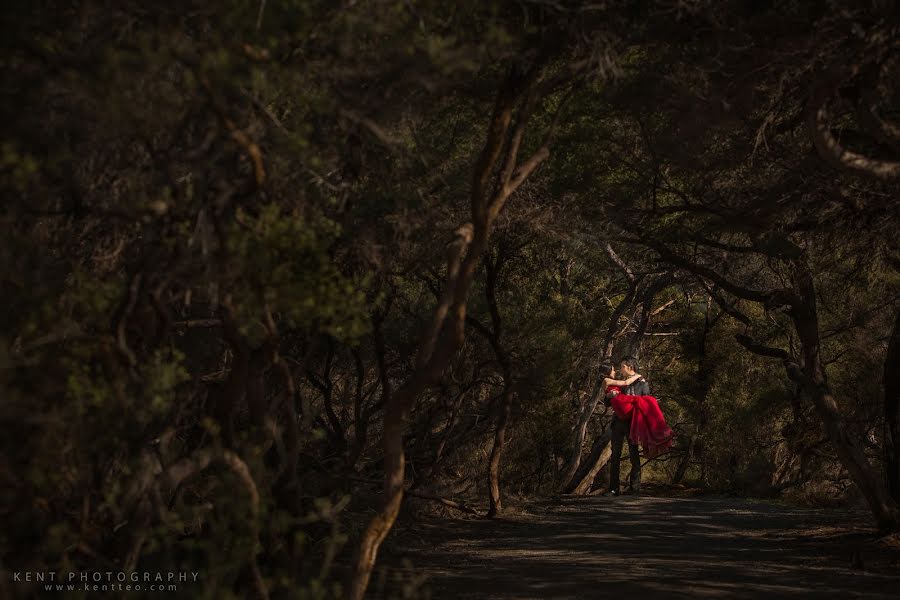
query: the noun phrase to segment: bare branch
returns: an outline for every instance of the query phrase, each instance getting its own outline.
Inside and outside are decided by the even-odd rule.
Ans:
[[[623,272],[630,282],[635,282],[635,275],[628,265],[623,261],[613,249],[611,245],[607,242],[605,249],[607,253],[613,261]]]
[[[466,223],[458,228],[454,233],[454,239],[447,245],[447,278],[438,305],[435,309],[430,326],[425,330],[416,360],[416,368],[421,368],[431,359],[440,332],[454,301],[456,285],[460,270],[462,255],[472,242],[474,234],[474,229],[471,223]]]
[[[744,287],[734,283],[712,269],[695,263],[682,257],[663,244],[654,240],[641,240],[637,242],[648,246],[656,250],[665,261],[716,283],[719,287],[737,297],[756,302],[772,307],[797,304],[799,300],[791,289],[784,288],[767,291]]]
[[[780,359],[786,361],[792,361],[793,359],[789,353],[781,349],[766,346],[756,341],[744,334],[739,333],[735,335],[736,341],[752,353],[764,356]]]

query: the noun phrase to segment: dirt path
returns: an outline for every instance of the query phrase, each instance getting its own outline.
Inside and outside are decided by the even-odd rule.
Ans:
[[[745,598],[803,596],[846,598],[900,598],[900,550],[874,542],[864,513],[802,509],[768,502],[725,498],[573,497],[530,505],[521,514],[494,521],[475,519],[436,522],[415,527],[417,540],[408,538],[393,550],[390,562],[397,566],[403,558],[410,561],[416,573],[427,576],[427,588],[435,600],[552,598],[556,599],[706,597]],[[861,553],[862,569],[854,560],[854,551]]]

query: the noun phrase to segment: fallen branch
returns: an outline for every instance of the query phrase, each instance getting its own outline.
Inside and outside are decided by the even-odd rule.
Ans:
[[[473,515],[480,515],[478,511],[461,502],[446,498],[433,494],[412,490],[407,486],[403,494],[422,499],[436,501],[448,507]],[[351,476],[349,480],[376,485],[380,485],[384,482],[380,480]]]
[[[422,499],[436,501],[450,508],[469,514],[476,515],[480,514],[474,509],[460,502],[434,495],[415,491],[407,490],[405,494]]]

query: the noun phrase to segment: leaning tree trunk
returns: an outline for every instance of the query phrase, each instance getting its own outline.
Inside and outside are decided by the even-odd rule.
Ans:
[[[649,326],[651,317],[658,312],[653,310],[653,304],[657,295],[672,284],[675,275],[671,272],[666,272],[648,283],[641,294],[639,316],[636,321],[637,325],[624,344],[623,354],[630,355],[640,358],[642,342]]]
[[[556,117],[544,142],[526,161],[519,163],[518,156],[527,121],[536,100],[535,84],[542,65],[537,63],[527,74],[512,73],[499,94],[490,122],[485,145],[474,167],[471,195],[472,222],[458,228],[454,241],[448,246],[447,262],[448,268],[443,290],[419,346],[412,375],[385,403],[383,432],[384,470],[384,490],[381,508],[371,520],[362,535],[349,579],[348,596],[351,600],[363,600],[380,546],[390,531],[398,515],[404,493],[405,462],[403,440],[406,418],[413,404],[427,388],[438,380],[464,341],[467,297],[477,267],[486,248],[493,223],[509,198],[549,155],[549,143],[556,124]],[[520,108],[517,123],[511,128],[512,115],[518,104]],[[488,187],[500,167],[493,193],[489,193]]]
[[[578,495],[583,495],[589,492],[593,482],[599,472],[608,462],[612,454],[611,443],[611,428],[607,427],[604,431],[595,441],[588,457],[575,474],[568,486],[561,491]]]
[[[602,379],[598,378],[591,395],[582,407],[579,418],[573,433],[572,448],[572,453],[560,477],[559,491],[564,491],[570,487],[574,476],[581,462],[585,437],[588,424],[596,409],[604,389]]]
[[[883,441],[885,478],[889,492],[894,501],[900,504],[900,311],[898,311],[891,335],[886,359],[884,365],[884,394],[885,428]]]
[[[381,544],[393,526],[401,505],[404,491],[405,461],[403,440],[406,418],[414,401],[433,381],[437,380],[462,342],[464,330],[456,317],[447,319],[447,315],[464,309],[456,305],[455,299],[460,292],[458,287],[468,273],[474,272],[475,248],[471,249],[465,261],[460,262],[462,254],[472,243],[472,228],[464,226],[459,229],[448,253],[448,273],[444,292],[433,316],[438,325],[432,324],[431,331],[440,331],[447,321],[443,337],[425,338],[417,356],[417,368],[409,379],[385,401],[385,410],[383,430],[384,472],[384,493],[381,509],[370,521],[361,538],[349,584],[349,597],[355,600],[362,600]]]
[[[694,434],[690,438],[688,446],[685,450],[685,454],[681,460],[671,481],[672,485],[677,485],[681,483],[686,473],[695,452],[695,448],[698,435]]]

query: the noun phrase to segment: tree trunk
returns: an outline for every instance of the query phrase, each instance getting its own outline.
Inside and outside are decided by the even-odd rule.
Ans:
[[[887,355],[884,366],[884,382],[885,394],[884,398],[885,424],[884,441],[883,439],[885,477],[889,493],[895,502],[900,504],[900,311],[898,311],[890,339]]]
[[[640,313],[635,330],[629,337],[626,342],[623,354],[630,355],[640,358],[642,342],[645,334],[650,323],[650,319],[653,313],[653,303],[657,295],[669,286],[674,280],[674,276],[672,272],[667,272],[652,280],[646,287],[641,295],[640,306]]]
[[[624,314],[634,303],[636,298],[637,282],[632,280],[629,288],[621,302],[617,306],[610,318],[602,346],[603,354],[603,360],[607,360],[611,359],[619,325],[619,321]]]
[[[349,579],[348,596],[349,600],[362,600],[381,544],[394,524],[403,498],[405,466],[403,439],[406,418],[415,401],[427,387],[438,380],[464,341],[467,299],[476,270],[486,249],[493,223],[509,198],[549,155],[549,137],[535,153],[520,164],[518,156],[526,125],[535,100],[534,86],[546,58],[542,57],[527,73],[512,72],[498,95],[488,128],[485,144],[474,166],[471,194],[472,221],[456,229],[454,240],[447,247],[447,274],[441,296],[421,337],[413,373],[399,389],[386,401],[383,430],[384,472],[384,491],[381,509],[371,520],[362,535]],[[493,194],[487,191],[499,166],[499,174]],[[516,125],[511,127],[513,112],[521,104]]]
[[[697,438],[697,434],[691,436],[689,443],[684,456],[681,461],[672,479],[672,485],[676,485],[680,484],[684,477],[694,453],[695,446]]]
[[[794,281],[798,300],[792,307],[790,313],[799,337],[803,362],[801,370],[789,366],[795,378],[807,389],[816,410],[825,425],[828,437],[838,456],[867,501],[879,528],[883,532],[900,530],[900,510],[881,479],[872,468],[859,441],[847,431],[839,408],[828,386],[826,373],[820,359],[820,346],[814,280],[805,262],[800,258],[794,262]]]
[[[586,432],[587,427],[600,399],[603,388],[602,379],[598,378],[595,384],[593,392],[582,408],[579,418],[574,431],[572,443],[572,454],[560,477],[559,491],[562,491],[569,487],[572,479],[581,463],[581,459]]]
[[[568,493],[579,495],[583,495],[588,493],[595,478],[600,470],[609,460],[611,456],[611,429],[608,427],[597,439],[593,444],[590,455],[578,470],[570,483],[564,491]]]
[[[502,511],[502,504],[499,481],[500,464],[515,388],[513,382],[511,360],[502,343],[502,321],[496,296],[496,287],[498,275],[505,259],[502,248],[497,251],[496,262],[489,260],[485,262],[486,271],[485,294],[492,322],[492,329],[489,338],[501,368],[504,384],[498,412],[496,431],[489,461],[488,477],[489,491],[489,510],[486,517],[493,517]]]
[[[489,462],[489,504],[488,517],[493,517],[502,511],[502,502],[500,492],[499,480],[500,462],[506,436],[507,425],[511,411],[513,389],[511,385],[507,385],[503,393],[499,409],[497,425]]]
[[[690,442],[690,450],[686,458],[687,462],[697,456],[700,463],[700,480],[703,484],[707,484],[707,458],[704,452],[704,444],[697,444],[697,438],[702,439],[705,434],[708,421],[708,414],[707,397],[712,379],[707,362],[707,341],[712,329],[724,313],[720,311],[716,319],[710,319],[712,307],[712,297],[708,295],[704,319],[704,328],[698,344],[697,378],[698,382],[697,395],[698,403],[697,426],[696,431]],[[685,473],[689,464],[685,462],[683,466]],[[679,481],[685,475],[682,471]],[[680,472],[683,465],[679,465]]]
[[[384,473],[384,489],[381,509],[370,521],[361,538],[349,584],[348,597],[354,600],[362,600],[370,578],[380,546],[391,529],[399,512],[404,493],[405,459],[403,444],[403,434],[408,413],[415,399],[443,372],[455,352],[461,345],[464,331],[459,319],[454,316],[439,341],[431,344],[426,341],[421,348],[431,348],[430,356],[424,359],[408,380],[386,400],[383,430]],[[448,259],[447,292],[432,316],[443,324],[451,310],[452,297],[456,296],[455,283],[464,275],[471,281],[467,270],[474,271],[475,252],[480,253],[479,248],[472,248],[462,268],[458,262],[471,239],[461,232]]]

